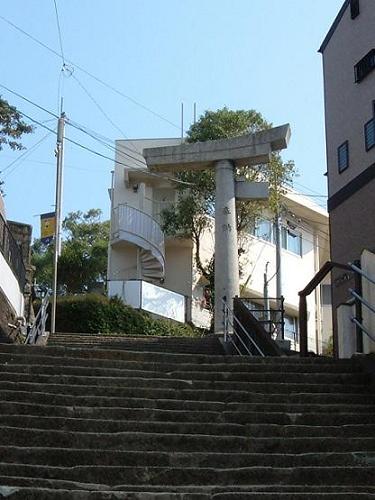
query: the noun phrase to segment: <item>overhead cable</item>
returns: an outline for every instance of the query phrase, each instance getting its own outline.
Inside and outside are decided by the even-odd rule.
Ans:
[[[180,131],[180,126],[174,123],[167,118],[160,114],[154,111],[150,108],[133,98],[112,86],[84,68],[70,60],[65,60],[70,64],[96,81],[118,95],[125,99],[129,101],[167,123]],[[32,35],[10,21],[6,18],[0,14],[0,19],[21,33],[25,36],[29,38],[53,54],[62,59],[62,55]]]

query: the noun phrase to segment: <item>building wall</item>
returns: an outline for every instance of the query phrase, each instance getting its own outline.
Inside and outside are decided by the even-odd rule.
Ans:
[[[330,219],[331,251],[332,260],[344,264],[359,259],[363,249],[375,249],[375,224],[373,214],[373,200],[375,185],[374,173],[375,167],[375,147],[366,152],[364,133],[364,124],[374,117],[373,102],[375,98],[375,69],[359,83],[355,83],[354,67],[370,50],[375,48],[374,28],[375,24],[375,2],[371,0],[360,0],[360,14],[352,21],[349,4],[343,14],[323,51],[326,137],[329,199],[328,204]],[[337,324],[336,309],[338,305],[347,301],[349,297],[348,288],[354,286],[353,273],[335,269],[332,273],[332,305],[334,334],[337,338]],[[349,144],[349,167],[340,174],[338,168],[338,154],[337,149],[346,140]]]
[[[375,98],[375,70],[359,83],[355,83],[354,76],[354,67],[371,49],[375,48],[374,30],[375,22],[375,0],[360,0],[360,15],[352,21],[350,14],[350,8],[348,7],[323,53],[326,136],[328,172],[328,180],[329,198],[365,169],[375,163],[375,148],[366,153],[364,137],[364,124],[372,118],[373,114],[372,102]],[[340,174],[338,171],[337,148],[347,140],[349,141],[349,167]]]

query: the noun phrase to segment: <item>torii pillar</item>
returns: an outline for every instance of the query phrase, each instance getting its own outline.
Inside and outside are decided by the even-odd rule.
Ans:
[[[215,169],[216,192],[215,209],[215,333],[222,334],[224,328],[223,319],[223,298],[227,298],[229,305],[235,296],[239,294],[239,276],[237,230],[236,219],[236,199],[249,200],[268,198],[268,183],[252,183],[235,179],[235,167],[251,166],[268,163],[272,152],[287,148],[290,136],[290,126],[286,124],[272,129],[229,139],[223,139],[194,143],[184,143],[180,145],[144,149],[143,154],[150,169],[155,172],[175,172],[189,170]]]

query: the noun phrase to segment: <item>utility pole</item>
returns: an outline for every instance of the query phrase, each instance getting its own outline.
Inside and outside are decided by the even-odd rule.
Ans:
[[[282,277],[281,254],[281,231],[280,216],[279,211],[277,211],[274,222],[275,232],[276,257],[276,297],[279,302],[278,306],[281,307],[282,287]],[[277,337],[282,340],[282,330],[281,327],[278,331]],[[277,315],[281,318],[281,313]]]
[[[270,322],[271,318],[270,313],[270,304],[268,292],[268,265],[271,264],[267,261],[266,266],[265,264],[264,279],[264,303],[265,319],[267,322],[267,327],[269,334],[271,330],[271,326]]]
[[[181,102],[181,143],[185,142],[184,141],[184,104],[185,103]]]
[[[60,118],[58,120],[56,151],[57,166],[56,175],[56,192],[55,215],[55,237],[54,254],[53,287],[52,305],[51,320],[51,333],[55,333],[56,317],[57,284],[58,266],[58,259],[61,253],[61,222],[62,202],[63,180],[63,164],[64,142],[65,112],[61,112]]]

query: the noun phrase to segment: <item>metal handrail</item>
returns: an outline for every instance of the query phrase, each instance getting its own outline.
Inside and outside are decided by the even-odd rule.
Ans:
[[[363,324],[358,321],[355,317],[351,317],[351,321],[357,326],[374,342],[375,342],[375,338],[363,325]]]
[[[364,305],[372,312],[375,314],[375,307],[371,305],[368,301],[361,296],[354,290],[351,288],[349,288],[349,291],[352,296],[356,299],[357,299]]]
[[[225,299],[222,299],[223,308],[224,312],[224,342],[230,341],[236,348],[237,352],[242,355],[237,347],[233,341],[233,335],[235,335],[237,339],[239,339],[249,356],[253,356],[253,354],[247,346],[243,341],[241,337],[237,332],[235,328],[234,322],[231,322],[230,317],[232,317],[237,323],[248,339],[257,350],[262,357],[266,357],[262,351],[254,340],[249,334],[245,328],[235,315],[233,311],[228,305]],[[231,334],[228,327],[229,325],[233,327],[233,331]]]
[[[375,343],[375,338],[362,323],[362,319],[361,306],[365,306],[371,313],[375,314],[375,306],[370,303],[357,291],[349,287],[349,291],[354,300],[359,306],[359,313],[357,313],[357,317],[351,315],[351,321],[356,325],[358,329],[370,338]],[[363,271],[360,267],[353,263],[349,263],[350,268],[356,273],[371,283],[375,285],[375,279]]]
[[[272,309],[272,308],[267,309],[263,308],[257,309],[249,307],[249,311],[253,314],[254,313],[262,313],[267,318],[267,314],[270,319],[265,319],[260,319],[258,315],[255,316],[258,322],[265,325],[268,325],[268,329],[269,333],[273,333],[276,331],[278,334],[280,331],[281,338],[284,339],[285,323],[285,310],[284,305],[285,299],[282,295],[281,297],[269,297],[268,300],[276,303],[277,308]],[[262,300],[258,297],[241,297],[240,300],[248,307],[246,304],[249,302],[257,300],[259,301]],[[271,319],[271,314],[277,314],[280,319],[275,318]],[[272,332],[271,331],[272,327],[274,327]]]
[[[35,318],[34,322],[29,331],[25,340],[25,344],[36,344],[39,337],[45,335],[45,328],[46,322],[48,318],[48,312],[49,299],[52,292],[48,291],[43,298],[41,304],[40,308]]]
[[[353,263],[349,263],[349,266],[356,272],[362,276],[373,284],[375,284],[375,279],[366,274],[364,271]]]

